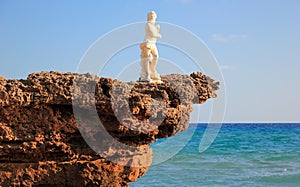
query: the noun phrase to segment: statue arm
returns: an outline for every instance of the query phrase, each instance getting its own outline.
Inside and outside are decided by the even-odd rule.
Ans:
[[[147,24],[146,25],[146,32],[148,32],[152,38],[161,38],[161,34],[158,32],[158,27],[157,26],[155,27],[151,27],[149,23]]]

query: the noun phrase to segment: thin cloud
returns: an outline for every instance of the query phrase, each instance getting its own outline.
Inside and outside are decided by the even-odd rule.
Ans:
[[[236,66],[228,65],[220,65],[221,70],[235,70],[238,68]]]
[[[179,0],[180,3],[185,4],[192,2],[194,0]]]
[[[232,34],[227,36],[223,36],[218,34],[213,34],[212,37],[213,40],[224,43],[227,42],[229,42],[235,40],[243,40],[248,38],[248,35],[244,34]]]

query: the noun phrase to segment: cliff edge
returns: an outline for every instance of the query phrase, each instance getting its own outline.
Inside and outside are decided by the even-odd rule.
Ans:
[[[152,154],[149,144],[160,138],[166,138],[188,129],[189,117],[193,104],[203,104],[207,99],[216,97],[216,91],[219,87],[219,83],[199,72],[188,75],[173,74],[162,77],[163,84],[151,84],[143,82],[123,82],[109,78],[102,78],[89,74],[84,74],[53,72],[31,73],[26,80],[6,80],[3,76],[0,80],[0,186],[128,186],[130,181],[134,181],[145,174],[151,164]]]

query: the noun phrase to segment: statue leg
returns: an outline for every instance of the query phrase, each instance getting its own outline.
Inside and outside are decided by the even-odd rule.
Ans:
[[[150,63],[150,67],[149,65],[150,71],[150,75],[151,79],[156,80],[161,80],[160,76],[156,70],[155,68],[157,64],[158,58],[158,53],[157,48],[155,44],[153,44],[151,49],[151,53],[153,57]]]
[[[150,59],[148,58],[142,58],[140,62],[141,67],[140,80],[141,81],[147,81],[147,82],[151,81],[150,76],[150,69],[149,65]]]

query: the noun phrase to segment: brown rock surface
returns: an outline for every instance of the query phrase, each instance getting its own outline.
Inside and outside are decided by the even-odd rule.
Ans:
[[[39,186],[43,185],[52,186],[128,186],[130,181],[136,181],[138,177],[143,176],[151,163],[152,153],[149,144],[157,139],[172,136],[187,129],[189,121],[189,115],[192,110],[191,104],[204,103],[207,99],[215,97],[219,84],[201,73],[194,73],[189,76],[174,74],[162,77],[164,84],[153,84],[138,82],[125,83],[120,81],[108,78],[100,78],[90,74],[83,74],[52,72],[31,73],[26,80],[12,80],[0,79],[0,186]]]

